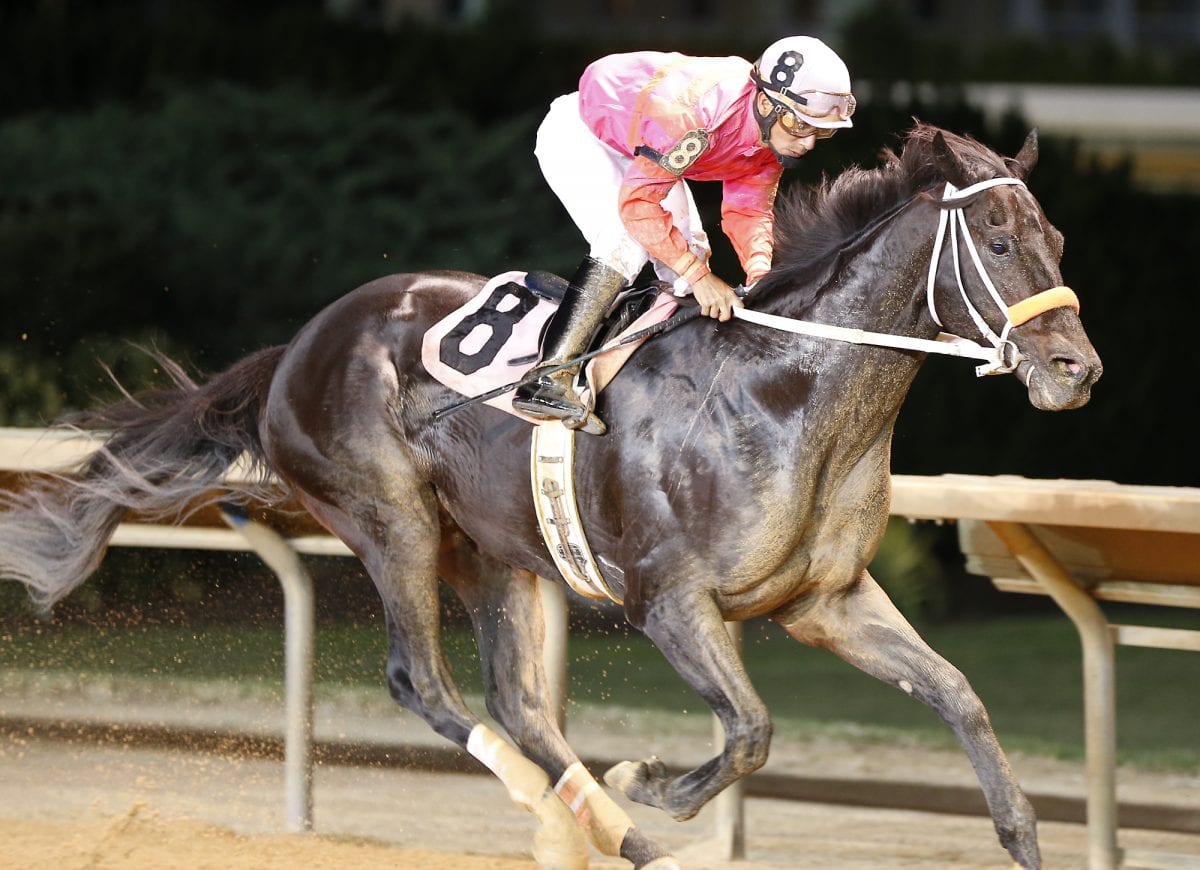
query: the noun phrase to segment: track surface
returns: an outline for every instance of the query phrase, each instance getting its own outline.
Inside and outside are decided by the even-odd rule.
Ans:
[[[383,692],[320,692],[315,729],[324,760],[315,772],[314,835],[283,836],[283,764],[270,750],[282,729],[280,703],[234,684],[170,684],[6,672],[0,675],[0,863],[5,868],[366,868],[529,868],[533,820],[511,804],[497,780],[483,774],[421,771],[397,765],[397,758],[461,756],[414,717],[397,710]],[[933,747],[896,735],[860,734],[844,727],[831,733],[777,733],[768,764],[750,785],[776,779],[828,784],[840,792],[824,800],[878,797],[904,809],[881,809],[751,796],[746,803],[747,862],[714,861],[712,807],[687,823],[675,823],[656,810],[622,802],[637,823],[695,868],[972,868],[1010,867],[986,817],[919,811],[932,803],[913,792],[977,797],[971,766],[957,748]],[[673,715],[581,707],[571,709],[567,734],[585,759],[641,758],[654,753],[673,765],[696,765],[711,754],[712,720],[705,714]],[[1152,818],[1156,807],[1192,818],[1191,834],[1129,829],[1122,831],[1121,846],[1183,853],[1200,865],[1200,776],[1120,771],[1120,798]],[[1037,805],[1046,797],[1077,807],[1084,788],[1081,764],[1014,755],[1014,768]],[[1039,830],[1047,868],[1085,868],[1086,830],[1081,824],[1043,821]],[[593,868],[629,867],[593,853]],[[156,734],[201,736],[194,741],[150,738]]]
[[[534,867],[528,853],[534,823],[507,801],[500,786],[487,776],[328,765],[317,769],[316,835],[281,836],[280,762],[177,750],[9,738],[0,755],[0,834],[7,868],[183,868],[400,867],[514,870]],[[712,829],[711,811],[680,825],[649,809],[626,806],[641,825],[677,850],[688,867],[729,868],[1002,868],[1010,866],[986,819],[909,811],[838,807],[802,802],[751,798],[747,803],[748,860],[735,864],[715,860],[704,842]],[[1042,843],[1048,868],[1084,868],[1085,828],[1076,824],[1042,823]],[[1200,856],[1200,835],[1125,830],[1121,845]],[[592,867],[628,866],[594,854]]]

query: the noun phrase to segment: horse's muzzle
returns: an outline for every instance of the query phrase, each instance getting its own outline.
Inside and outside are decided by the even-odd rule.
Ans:
[[[1027,387],[1030,403],[1041,410],[1069,410],[1081,407],[1089,401],[1092,387],[1102,374],[1103,368],[1098,356],[1090,346],[1083,352],[1057,352],[1040,361],[1027,356],[1018,366],[1017,375]]]

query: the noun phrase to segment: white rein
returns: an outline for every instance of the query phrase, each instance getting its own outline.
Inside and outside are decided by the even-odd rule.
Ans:
[[[830,325],[784,317],[744,308],[732,309],[735,317],[764,326],[794,333],[852,343],[889,347],[982,360],[985,364],[976,367],[977,376],[1012,372],[1023,358],[1008,336],[1011,329],[1055,307],[1072,307],[1078,312],[1079,304],[1075,294],[1067,287],[1052,288],[1009,307],[1003,302],[983,266],[968,228],[962,206],[944,208],[941,212],[930,263],[927,287],[927,305],[936,324],[942,325],[934,300],[934,282],[948,228],[956,278],[962,298],[974,323],[992,347],[985,347],[971,340],[944,333],[931,340]],[[958,243],[960,227],[962,236],[978,275],[1005,319],[1005,324],[999,335],[991,329],[968,296],[963,282]],[[980,182],[960,190],[947,182],[943,196],[944,204],[965,200],[981,191],[1001,185],[1025,185],[1020,179],[1001,177]]]

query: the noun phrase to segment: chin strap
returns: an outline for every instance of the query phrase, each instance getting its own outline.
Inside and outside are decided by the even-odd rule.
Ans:
[[[770,132],[772,127],[777,121],[778,116],[771,110],[765,115],[760,114],[758,108],[758,95],[764,93],[760,88],[755,93],[752,110],[757,122],[760,132],[761,143],[769,149],[784,169],[794,169],[800,166],[800,159],[782,154],[770,143]]]
[[[943,325],[937,311],[935,299],[935,280],[945,240],[949,236],[949,248],[952,252],[955,275],[961,297],[971,318],[979,332],[997,351],[996,361],[976,367],[977,376],[1013,372],[1023,357],[1008,337],[1011,330],[1048,311],[1062,307],[1070,307],[1079,313],[1079,299],[1070,288],[1063,286],[1048,289],[1009,306],[1001,298],[983,265],[967,225],[963,205],[950,205],[941,211],[930,262],[927,285],[927,307],[938,326]],[[999,334],[993,331],[968,295],[963,281],[959,242],[960,233],[978,276],[995,305],[1003,315],[1005,322]],[[964,202],[981,191],[1003,185],[1026,186],[1019,178],[1003,177],[982,181],[960,190],[947,181],[942,199],[943,203]]]

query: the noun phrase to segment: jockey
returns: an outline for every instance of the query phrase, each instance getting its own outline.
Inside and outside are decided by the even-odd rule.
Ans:
[[[726,322],[742,303],[731,286],[709,271],[710,246],[686,180],[723,182],[722,223],[751,286],[770,269],[773,250],[773,204],[781,173],[840,128],[850,127],[855,106],[847,68],[835,52],[815,37],[793,36],[774,42],[754,65],[739,57],[696,57],[647,51],[607,56],[588,66],[578,92],[556,98],[538,132],[535,153],[545,177],[590,245],[589,254],[576,273],[543,338],[540,368],[555,366],[583,353],[617,295],[652,261],[658,277],[672,284],[677,294],[694,293],[703,314]],[[561,419],[569,426],[602,435],[605,425],[581,403],[571,384],[575,372],[567,369],[540,376],[517,389],[512,406],[537,419]]]

